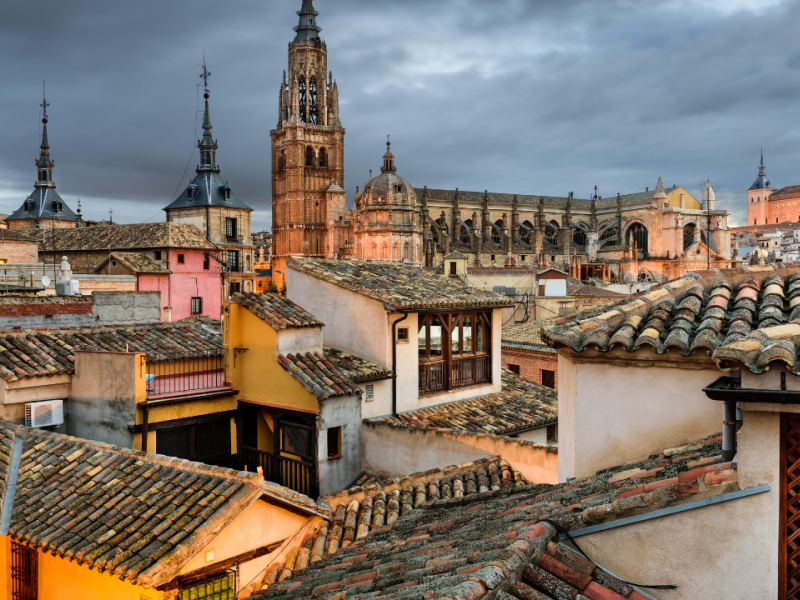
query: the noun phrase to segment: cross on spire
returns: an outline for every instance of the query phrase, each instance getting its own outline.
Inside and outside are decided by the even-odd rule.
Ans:
[[[203,80],[204,91],[207,95],[209,93],[208,84],[208,79],[212,74],[208,67],[210,67],[206,64],[205,53],[203,53],[203,65],[197,65],[202,67],[202,71],[199,77]]]
[[[46,100],[45,86],[45,82],[43,80],[43,103],[39,106],[44,110],[42,110],[44,122],[46,123],[47,115],[47,109],[50,105]]]

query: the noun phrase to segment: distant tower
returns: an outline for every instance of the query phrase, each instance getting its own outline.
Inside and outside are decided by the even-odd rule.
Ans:
[[[289,45],[289,69],[284,74],[279,93],[279,116],[277,128],[271,132],[272,150],[272,195],[274,279],[281,286],[286,270],[286,261],[289,255],[331,256],[336,252],[328,235],[328,223],[344,215],[344,130],[339,119],[338,87],[327,69],[327,47],[318,34],[322,30],[316,23],[317,12],[313,6],[313,0],[303,0],[294,40]]]
[[[656,188],[653,195],[653,201],[659,209],[665,208],[668,198],[665,192],[662,179],[663,178],[659,177]]]
[[[40,150],[40,156],[36,163],[38,174],[33,193],[27,197],[22,206],[10,216],[5,219],[9,229],[58,228],[75,228],[78,218],[69,207],[65,204],[56,191],[56,187],[53,181],[53,174],[54,162],[50,157],[47,127],[48,120],[47,109],[49,105],[43,95],[42,112],[43,129]]]
[[[702,196],[702,210],[715,211],[715,194],[709,180],[707,180]]]
[[[754,183],[747,191],[747,226],[762,225],[766,224],[770,217],[769,210],[768,200],[774,189],[771,182],[767,179],[762,149],[758,176]]]

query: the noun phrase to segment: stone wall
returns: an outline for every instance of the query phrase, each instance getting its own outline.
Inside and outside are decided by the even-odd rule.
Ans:
[[[514,350],[503,348],[501,356],[502,367],[514,371],[511,367],[515,366],[519,368],[519,375],[527,380],[538,384],[542,384],[542,370],[548,370],[553,372],[555,377],[555,389],[558,390],[558,357],[556,353],[549,353],[533,351]]]
[[[0,259],[5,263],[12,263],[25,264],[36,263],[38,260],[38,245],[34,242],[4,240],[0,240]]]

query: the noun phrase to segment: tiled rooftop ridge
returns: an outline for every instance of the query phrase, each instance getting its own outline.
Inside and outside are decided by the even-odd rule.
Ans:
[[[0,332],[0,377],[9,382],[18,381],[28,377],[36,377],[74,373],[75,352],[82,350],[90,350],[116,352],[145,352],[152,355],[156,360],[168,360],[169,356],[177,354],[189,356],[210,351],[223,352],[222,337],[197,324],[152,324],[150,325],[104,326],[37,330],[24,330],[17,332]]]
[[[787,273],[786,280],[771,268],[761,272],[756,271],[744,272],[735,276],[719,276],[706,280],[699,280],[699,275],[693,274],[661,286],[602,313],[596,312],[588,316],[547,331],[544,336],[553,342],[566,345],[578,353],[592,345],[605,352],[617,344],[632,352],[647,345],[660,355],[673,348],[688,356],[701,348],[712,354],[719,346],[742,339],[754,330],[772,327],[795,321],[800,317],[800,271],[793,269]]]
[[[326,358],[340,370],[347,375],[351,382],[367,382],[392,376],[394,371],[390,368],[335,348],[324,346],[323,350]]]
[[[501,343],[503,348],[529,350],[534,350],[551,354],[556,354],[555,349],[550,346],[542,336],[544,331],[557,325],[560,318],[559,316],[502,328]]]
[[[527,381],[503,368],[502,373],[502,388],[500,392],[432,407],[415,410],[393,416],[374,419],[374,421],[425,429],[432,429],[502,436],[557,422],[558,418],[558,395],[555,390]]]
[[[344,524],[357,532],[354,541],[319,560],[319,538],[307,540],[309,558],[315,551],[315,561],[304,560],[292,569],[277,568],[264,583],[270,586],[253,597],[280,600],[314,597],[323,599],[374,598],[530,599],[597,598],[639,598],[631,588],[606,573],[575,558],[573,554],[556,545],[553,528],[536,522],[548,517],[570,531],[599,523],[738,490],[737,475],[729,463],[720,463],[720,435],[678,448],[669,449],[642,460],[599,472],[594,476],[568,484],[550,485],[526,485],[451,498],[426,501],[411,512],[358,538],[361,510],[345,510]],[[585,574],[579,580],[562,564]]]
[[[145,587],[153,587],[170,581],[190,559],[258,498],[266,494],[313,512],[317,506],[311,499],[273,484],[266,484],[261,476],[118,447],[50,432],[2,424],[0,431],[8,429],[24,439],[9,533],[12,538],[64,559]]]
[[[380,261],[319,259],[298,257],[291,257],[288,264],[294,270],[353,292],[387,304],[397,309],[451,308],[466,307],[499,307],[514,304],[507,297],[469,286],[456,279],[431,273],[411,265]]]
[[[154,274],[161,275],[170,274],[171,272],[161,266],[147,255],[142,253],[117,251],[111,254],[105,262],[107,263],[110,260],[117,260],[136,274]]]
[[[303,354],[278,355],[278,363],[309,392],[320,401],[332,397],[354,395],[362,396],[361,389],[349,379],[347,373],[342,371],[322,353],[314,353],[310,352]]]
[[[258,317],[273,327],[276,331],[291,328],[321,327],[325,325],[315,318],[312,314],[282,295],[275,293],[265,293],[261,294],[251,293],[235,293],[232,298]]]
[[[216,246],[209,242],[198,228],[193,225],[174,222],[161,222],[159,223],[111,224],[97,226],[62,229],[26,229],[22,232],[40,242],[42,250],[59,252],[66,251],[104,251],[166,248],[216,250]]]

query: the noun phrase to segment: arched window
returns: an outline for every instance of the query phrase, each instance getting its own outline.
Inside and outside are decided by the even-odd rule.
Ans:
[[[400,260],[400,248],[398,243],[393,244],[392,260],[396,262]]]
[[[492,241],[498,244],[502,243],[502,235],[503,221],[499,219],[495,224],[498,228],[492,227],[491,230],[491,235]]]
[[[411,260],[410,253],[410,245],[406,242],[403,247],[403,260],[409,261]]]
[[[646,252],[648,249],[648,232],[645,226],[640,223],[635,223],[627,230],[627,236],[631,238],[631,243],[635,243],[638,249]]]
[[[310,81],[308,98],[309,104],[309,123],[314,124],[318,124],[317,97],[317,87],[316,80],[313,76]]]
[[[306,83],[304,77],[300,76],[298,84],[299,93],[298,91],[299,103],[299,116],[301,122],[306,122],[306,110],[307,96]]]
[[[445,233],[448,233],[448,227],[446,223],[444,218],[440,217],[441,218],[437,219],[436,224],[437,224],[439,229]],[[434,239],[437,239],[435,233],[434,235]]]
[[[613,245],[618,242],[612,239],[616,237],[617,233],[616,227],[611,227],[603,232],[600,236],[600,248]]]
[[[693,223],[689,223],[684,226],[683,231],[683,249],[684,251],[690,247],[695,243],[696,229],[696,225]]]
[[[278,170],[281,171],[285,170],[286,166],[286,151],[282,150],[280,154],[279,159]]]
[[[459,241],[464,244],[471,244],[471,231],[462,225],[459,228]],[[471,222],[467,222],[468,226]]]
[[[315,166],[314,161],[314,152],[311,146],[307,146],[306,149],[306,158],[305,162],[306,166],[311,166],[311,167]]]
[[[587,237],[585,231],[579,228],[575,228],[573,232],[573,236],[572,240],[574,244],[580,247],[585,247],[587,242]]]
[[[377,248],[377,244],[373,243],[372,246],[371,251],[371,255],[367,258],[373,259],[377,259],[378,257]]]
[[[388,244],[384,243],[382,246],[381,251],[381,259],[384,260],[389,260],[389,249]]]
[[[554,227],[554,228],[544,225],[544,233],[545,241],[554,246],[558,245],[558,232],[557,232],[559,225],[555,220],[550,222]]]
[[[326,152],[324,148],[320,148],[319,153],[319,166],[322,167],[327,167],[327,156]]]
[[[531,230],[533,229],[533,225],[527,219],[523,224],[523,226],[519,230],[519,238],[524,242],[529,245],[531,244]]]

